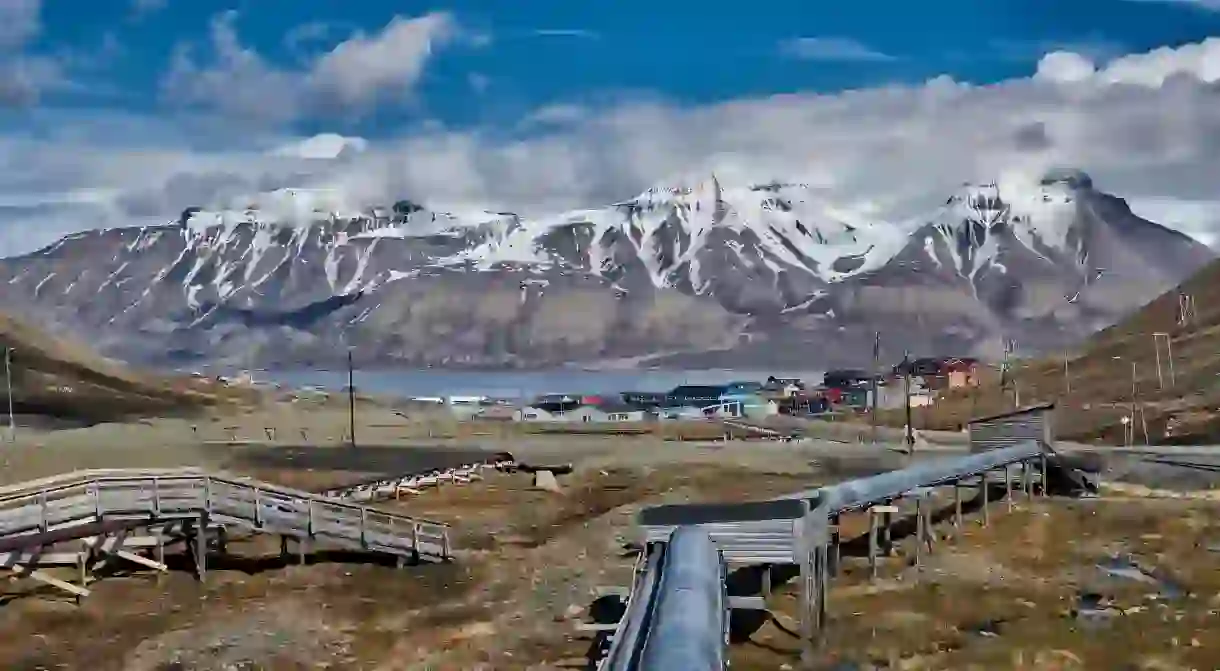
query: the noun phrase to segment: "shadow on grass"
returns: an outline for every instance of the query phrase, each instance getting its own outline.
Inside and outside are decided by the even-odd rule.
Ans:
[[[799,566],[793,564],[744,566],[729,573],[727,584],[728,594],[732,596],[762,596],[764,582],[764,574],[769,567],[772,589],[776,590],[799,577]],[[742,643],[750,641],[751,637],[769,621],[775,621],[769,611],[735,610],[731,614],[730,635],[733,643]],[[863,534],[840,542],[840,557],[868,557],[868,534]],[[918,521],[913,514],[892,521],[890,536],[894,542],[915,536]],[[933,511],[930,516],[933,526],[953,520],[955,508],[951,505]],[[966,516],[982,510],[983,498],[980,492],[973,497],[962,501],[962,515]],[[1005,487],[992,482],[988,489],[988,504],[1005,501]],[[787,631],[776,621],[775,625],[783,631]],[[1013,488],[1013,496],[1017,495],[1018,490]]]

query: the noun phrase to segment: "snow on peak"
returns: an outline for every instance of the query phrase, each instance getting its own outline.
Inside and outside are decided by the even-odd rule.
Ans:
[[[588,240],[582,265],[596,273],[615,269],[615,254],[626,244],[645,268],[654,286],[669,286],[686,278],[698,293],[717,270],[712,267],[702,268],[701,253],[722,246],[732,251],[745,267],[762,268],[777,275],[784,271],[808,273],[825,282],[835,281],[880,267],[901,250],[909,233],[896,225],[869,220],[853,212],[836,208],[820,199],[807,185],[794,183],[726,184],[714,175],[652,186],[633,198],[599,209],[579,210],[525,222],[502,239],[491,240],[468,251],[462,259],[485,268],[501,262],[552,264],[558,261],[544,242],[557,231],[579,227]],[[853,259],[847,265],[836,263],[845,258]]]
[[[966,276],[973,275],[990,266],[1003,270],[1000,241],[1007,232],[1023,246],[1044,259],[1049,254],[1080,256],[1080,237],[1072,235],[1077,216],[1080,197],[1092,189],[1092,179],[1081,170],[1059,169],[1035,176],[1023,173],[1008,174],[998,182],[978,184],[964,184],[932,218],[933,228],[944,244],[938,247],[932,238],[924,240],[925,247],[940,264],[936,249],[950,250],[949,259],[957,272]]]

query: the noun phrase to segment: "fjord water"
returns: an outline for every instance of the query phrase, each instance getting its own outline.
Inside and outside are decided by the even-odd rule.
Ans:
[[[746,380],[764,381],[768,376],[797,377],[812,383],[821,382],[821,372],[738,370],[629,370],[595,371],[576,369],[559,369],[532,371],[479,371],[430,369],[358,370],[354,372],[355,387],[362,392],[397,397],[419,397],[477,395],[508,398],[526,398],[549,393],[600,394],[622,391],[666,391],[682,384],[715,384]],[[256,378],[276,383],[288,388],[314,387],[334,391],[342,389],[347,385],[347,371],[319,370],[276,370],[257,373]]]

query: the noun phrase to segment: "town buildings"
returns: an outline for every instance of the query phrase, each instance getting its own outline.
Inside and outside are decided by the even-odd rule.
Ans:
[[[777,414],[817,415],[829,412],[862,412],[873,406],[884,409],[904,407],[908,399],[912,407],[932,405],[940,395],[950,390],[979,385],[980,366],[977,360],[966,358],[919,358],[892,367],[887,375],[873,376],[862,370],[838,370],[826,372],[819,386],[810,386],[800,379],[771,376],[764,381],[737,380],[721,384],[684,384],[667,391],[626,391],[613,394],[591,395],[575,393],[542,395],[523,404],[519,401],[493,401],[483,397],[451,397],[443,401],[457,417],[465,419],[496,419],[527,422],[610,423],[630,423],[682,419],[730,418],[761,419]],[[910,376],[908,393],[906,376]]]

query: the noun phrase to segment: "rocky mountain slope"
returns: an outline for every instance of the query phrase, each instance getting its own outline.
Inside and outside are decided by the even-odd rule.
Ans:
[[[903,222],[868,221],[837,209],[803,184],[722,184],[713,177],[678,186],[653,188],[621,204],[530,220],[508,213],[446,213],[403,200],[390,207],[345,213],[328,191],[287,190],[263,195],[261,206],[241,211],[188,209],[177,222],[155,227],[101,230],[75,234],[31,255],[0,260],[0,300],[59,328],[87,334],[105,351],[117,356],[155,362],[219,359],[262,365],[324,364],[338,361],[350,345],[360,360],[455,366],[536,366],[621,359],[685,366],[835,365],[867,359],[874,329],[882,331],[890,348],[926,353],[984,353],[998,350],[1004,337],[1019,340],[1023,351],[1060,345],[1111,323],[1214,258],[1209,249],[1183,235],[1134,216],[1122,200],[1096,190],[1085,174],[1066,171],[1026,186],[966,185],[930,214]]]
[[[5,313],[0,313],[0,349],[8,350],[8,371],[12,394],[11,410],[21,427],[66,426],[127,419],[132,417],[182,415],[196,412],[221,403],[239,400],[242,393],[228,391],[216,385],[197,380],[166,378],[143,374],[98,356],[87,347],[63,338],[54,337]],[[9,418],[5,413],[0,423],[7,427]]]

